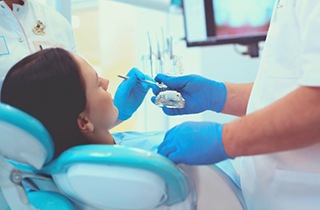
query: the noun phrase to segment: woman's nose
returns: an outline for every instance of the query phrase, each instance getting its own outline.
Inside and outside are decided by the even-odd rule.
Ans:
[[[109,84],[109,80],[102,78],[101,77],[103,89],[106,90],[108,89]]]

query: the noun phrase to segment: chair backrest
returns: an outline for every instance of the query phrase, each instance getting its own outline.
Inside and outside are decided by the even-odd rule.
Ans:
[[[38,120],[26,113],[9,105],[0,102],[0,154],[1,154],[8,159],[22,163],[28,164],[36,168],[36,169],[40,169],[43,165],[51,161],[53,157],[54,151],[54,147],[53,142],[49,134],[42,124]]]
[[[2,175],[0,185],[0,207],[5,207],[5,209],[10,209],[14,210],[21,209],[29,210],[33,209],[50,210],[56,209],[71,210],[75,210],[73,204],[65,197],[61,194],[56,192],[34,191],[29,191],[23,187],[24,177],[37,177],[37,175],[30,174],[30,172],[41,169],[43,165],[48,163],[52,160],[54,151],[54,146],[50,135],[41,123],[33,117],[18,109],[6,104],[0,103],[0,155],[1,159],[0,166]]]

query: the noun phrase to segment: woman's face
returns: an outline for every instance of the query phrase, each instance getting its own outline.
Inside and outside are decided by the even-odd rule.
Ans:
[[[111,128],[112,128],[118,116],[118,109],[114,106],[112,97],[110,93],[108,92],[109,80],[99,77],[95,70],[93,68],[85,59],[78,55],[73,54],[74,57],[80,68],[82,79],[84,83],[85,92],[86,96],[86,109],[81,113],[91,121],[94,127],[94,131],[97,132],[109,130]]]

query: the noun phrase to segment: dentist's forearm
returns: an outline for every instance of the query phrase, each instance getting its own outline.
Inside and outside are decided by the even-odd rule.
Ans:
[[[253,85],[253,83],[243,84],[239,84],[225,83],[227,90],[227,97],[224,108],[221,113],[229,114],[237,116],[244,116],[246,113],[247,106],[250,95]]]
[[[320,88],[305,87],[301,87],[288,95],[265,108],[248,115],[228,124],[224,125],[222,138],[224,147],[227,154],[232,157],[261,154],[296,149],[306,147],[320,142],[320,134],[319,130],[320,126]]]

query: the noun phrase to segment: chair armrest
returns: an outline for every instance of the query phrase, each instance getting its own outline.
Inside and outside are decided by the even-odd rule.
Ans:
[[[97,164],[107,166],[120,166],[145,170],[156,174],[162,178],[166,184],[166,188],[167,197],[166,204],[171,205],[184,200],[189,195],[189,185],[184,172],[180,169],[168,159],[156,153],[134,148],[127,147],[119,145],[85,145],[71,148],[63,153],[55,160],[51,163],[45,166],[42,170],[45,173],[50,175],[67,173],[70,167],[75,164]]]

